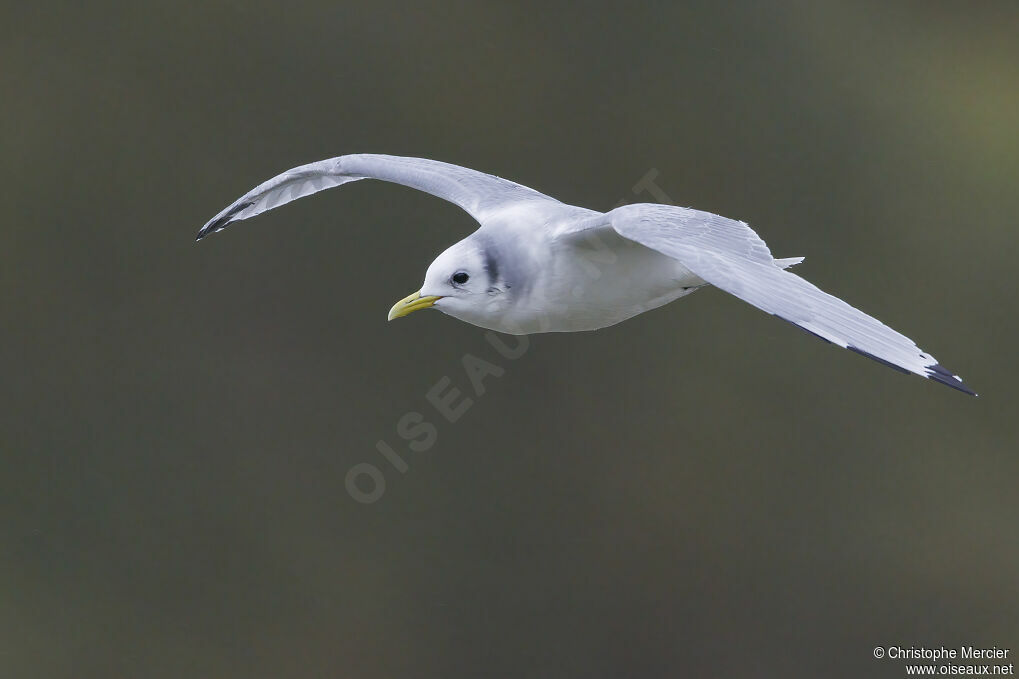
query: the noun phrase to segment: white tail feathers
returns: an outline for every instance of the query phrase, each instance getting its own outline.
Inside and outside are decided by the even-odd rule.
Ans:
[[[793,257],[791,258],[777,259],[773,261],[779,268],[785,269],[796,265],[804,261],[805,257]]]

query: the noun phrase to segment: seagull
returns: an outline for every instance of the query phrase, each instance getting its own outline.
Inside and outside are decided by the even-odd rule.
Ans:
[[[479,223],[481,228],[441,253],[427,269],[421,289],[396,303],[388,313],[389,321],[429,307],[482,328],[515,335],[596,330],[674,301],[710,284],[821,339],[867,357],[906,374],[915,374],[975,396],[962,380],[903,335],[787,270],[804,258],[775,259],[764,241],[745,223],[694,209],[660,204],[627,204],[604,213],[563,203],[533,189],[499,177],[436,160],[375,154],[350,154],[295,167],[267,181],[240,197],[205,224],[198,233],[197,240],[237,222],[319,191],[362,179],[378,179],[418,189],[458,205]]]

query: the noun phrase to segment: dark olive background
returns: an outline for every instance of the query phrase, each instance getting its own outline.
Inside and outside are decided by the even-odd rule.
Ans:
[[[240,2],[5,4],[0,15],[0,272],[3,423],[0,438],[0,677],[338,677],[903,676],[902,663],[871,658],[873,646],[995,644],[1019,651],[1019,539],[1016,280],[1019,147],[1019,6],[1000,3],[848,2],[599,4]],[[797,272],[914,338],[981,393],[978,400],[834,349],[714,289],[596,333],[535,336],[519,361],[501,359],[480,330],[433,312],[386,324],[388,306],[417,287],[431,258],[475,227],[455,206],[402,187],[365,181],[294,203],[195,244],[196,229],[239,194],[288,167],[353,151],[433,157],[506,176],[572,203],[600,209],[651,197],[630,190],[651,168],[676,202],[750,221],[779,256],[807,255]],[[442,377],[469,393],[460,358],[469,353],[505,368],[455,425],[442,420],[424,395]],[[379,502],[359,505],[345,490],[346,470],[363,461],[379,466],[388,484]],[[407,411],[420,411],[439,431],[428,452],[409,452],[395,425]],[[401,475],[373,448],[382,438],[410,464]]]

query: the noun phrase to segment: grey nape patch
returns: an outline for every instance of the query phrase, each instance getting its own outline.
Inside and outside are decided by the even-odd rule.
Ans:
[[[497,253],[493,252],[494,248],[491,243],[487,243],[483,248],[484,266],[488,274],[490,284],[494,286],[499,280],[499,267]]]

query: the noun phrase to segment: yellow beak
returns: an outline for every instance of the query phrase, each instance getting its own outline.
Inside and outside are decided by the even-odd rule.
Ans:
[[[427,296],[421,297],[420,292],[416,292],[399,301],[391,308],[388,314],[387,320],[391,320],[405,316],[415,311],[428,308],[433,306],[437,300],[441,299],[441,296]]]

